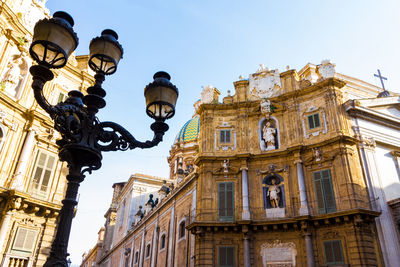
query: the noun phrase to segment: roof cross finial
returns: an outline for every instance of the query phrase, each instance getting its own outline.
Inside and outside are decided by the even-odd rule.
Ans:
[[[380,71],[379,69],[377,70],[378,74],[374,74],[374,76],[379,78],[381,82],[382,86],[382,88],[385,92],[387,90],[385,89],[383,80],[387,80],[387,78],[382,76]]]

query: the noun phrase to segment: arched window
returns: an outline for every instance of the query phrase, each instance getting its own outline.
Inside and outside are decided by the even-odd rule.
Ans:
[[[178,234],[179,239],[184,238],[185,236],[186,231],[185,226],[185,220],[183,220],[179,225],[179,236]]]
[[[164,234],[162,234],[160,241],[160,250],[165,249],[166,243],[166,235]]]
[[[150,249],[151,247],[149,243],[146,247],[145,257],[147,258],[150,257]]]

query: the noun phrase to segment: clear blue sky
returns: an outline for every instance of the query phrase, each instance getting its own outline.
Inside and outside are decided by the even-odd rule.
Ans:
[[[139,139],[153,138],[149,126],[152,122],[145,114],[143,87],[152,80],[152,75],[160,69],[169,72],[180,91],[175,118],[168,121],[170,129],[166,134],[164,142],[157,147],[149,150],[139,150],[104,154],[103,167],[86,178],[81,186],[78,213],[74,220],[69,249],[74,264],[80,264],[82,253],[95,245],[99,228],[104,224],[103,216],[110,203],[113,183],[127,180],[131,174],[137,172],[166,177],[169,173],[166,158],[174,138],[180,128],[193,114],[193,102],[200,98],[201,86],[210,84],[218,88],[225,97],[227,89],[234,92],[232,83],[241,75],[245,76],[256,71],[260,62],[270,68],[284,70],[287,65],[298,70],[309,62],[318,64],[324,59],[329,59],[336,64],[337,71],[380,86],[379,80],[373,77],[378,67],[388,79],[386,86],[389,90],[400,92],[399,65],[400,34],[399,1],[344,0],[326,1],[307,1],[169,0],[124,0],[104,1],[52,0],[47,3],[52,15],[55,11],[65,10],[75,18],[75,29],[81,41],[76,54],[87,54],[90,40],[106,28],[114,29],[118,33],[125,52],[117,73],[107,78],[103,86],[107,91],[107,107],[98,113],[101,120],[112,120],[126,127]]]

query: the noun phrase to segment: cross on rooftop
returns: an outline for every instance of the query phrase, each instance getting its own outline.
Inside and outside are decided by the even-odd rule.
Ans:
[[[378,68],[377,72],[378,70],[378,74],[374,74],[374,76],[379,78],[381,82],[383,90],[386,91],[386,89],[385,89],[383,80],[387,80],[387,78],[382,76],[380,71]]]

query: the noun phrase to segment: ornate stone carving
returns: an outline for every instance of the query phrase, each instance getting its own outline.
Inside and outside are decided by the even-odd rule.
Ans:
[[[329,78],[334,77],[335,73],[335,67],[336,65],[330,62],[332,61],[329,60],[323,60],[320,65],[317,66],[317,68],[318,72],[323,79],[325,79]]]
[[[271,108],[271,104],[270,100],[264,99],[262,99],[261,103],[260,101],[261,113],[264,115],[268,117],[270,116],[268,115],[272,112]]]
[[[216,88],[210,85],[202,86],[203,90],[201,93],[201,103],[209,103],[218,102],[218,97],[220,93]]]
[[[269,98],[275,95],[278,89],[280,89],[281,85],[280,75],[279,70],[269,70],[265,68],[260,68],[257,73],[250,75],[249,80],[249,85],[250,95],[260,98]]]
[[[272,242],[267,242],[261,245],[260,253],[262,258],[263,264],[264,267],[289,267],[296,266],[296,257],[297,253],[296,246],[293,242],[282,243],[280,240],[276,240]]]
[[[314,156],[315,161],[318,162],[322,160],[322,150],[319,148],[313,148]]]

